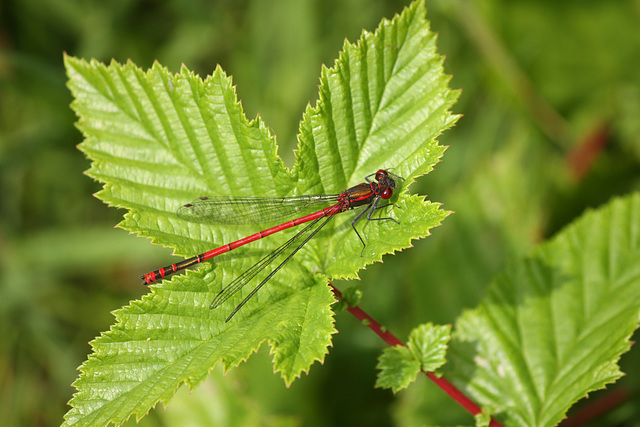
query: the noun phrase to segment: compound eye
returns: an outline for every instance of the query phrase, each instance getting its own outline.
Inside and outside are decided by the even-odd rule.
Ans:
[[[393,190],[390,188],[386,188],[385,191],[384,189],[380,195],[381,198],[386,200],[392,197],[393,193]]]

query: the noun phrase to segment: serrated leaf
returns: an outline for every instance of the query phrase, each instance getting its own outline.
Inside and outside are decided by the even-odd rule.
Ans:
[[[411,351],[415,359],[419,361],[421,370],[425,372],[433,372],[442,366],[446,361],[446,352],[451,333],[451,325],[441,325],[435,326],[431,323],[427,323],[414,328],[410,334],[407,346]]]
[[[326,354],[334,329],[330,305],[334,300],[326,277],[356,277],[357,270],[393,251],[409,247],[412,239],[423,237],[448,214],[436,204],[406,193],[414,178],[429,171],[445,151],[434,138],[457,119],[448,111],[458,94],[447,89],[448,78],[442,73],[442,58],[435,52],[435,36],[429,31],[422,2],[417,2],[391,21],[384,21],[375,33],[364,33],[358,45],[348,44],[332,69],[323,68],[318,105],[307,109],[301,126],[300,145],[293,170],[286,169],[277,154],[276,142],[260,119],[246,120],[229,77],[219,68],[203,81],[184,67],[176,76],[158,64],[145,72],[131,63],[106,65],[64,57],[80,129],[86,137],[80,148],[94,161],[88,174],[105,184],[97,196],[110,205],[128,209],[120,227],[175,250],[176,255],[191,256],[259,231],[253,226],[215,226],[184,221],[175,214],[178,206],[204,195],[255,196],[283,196],[318,193],[339,193],[381,167],[394,167],[393,172],[407,179],[384,213],[400,221],[362,221],[357,226],[367,243],[365,252],[351,227],[352,215],[338,215],[227,324],[223,322],[232,308],[252,290],[247,288],[213,311],[208,306],[221,288],[267,253],[291,237],[296,230],[288,230],[234,251],[232,256],[221,256],[195,270],[150,287],[152,293],[116,312],[116,325],[91,343],[95,351],[83,365],[66,424],[119,424],[134,414],[139,418],[160,401],[167,402],[181,383],[197,386],[217,362],[229,369],[247,359],[265,340],[272,348],[274,367],[288,384]]]
[[[410,349],[403,346],[396,346],[384,349],[382,354],[379,359],[377,367],[380,371],[376,383],[376,387],[385,388],[391,388],[394,393],[407,387],[415,380],[420,371],[420,361],[415,359]]]
[[[375,385],[383,388],[391,388],[394,393],[405,388],[414,381],[420,372],[433,372],[444,364],[451,329],[450,325],[435,325],[428,323],[414,328],[411,332],[406,347],[398,346],[385,349],[379,360],[377,367],[380,371]]]
[[[466,312],[457,323],[446,376],[460,387],[465,388],[478,402],[493,406],[508,418],[510,425],[545,426],[558,424],[572,404],[592,391],[603,387],[621,376],[617,362],[622,353],[628,350],[630,336],[637,327],[640,311],[640,195],[615,200],[599,210],[589,212],[525,259],[509,266],[492,284],[485,301],[476,309]]]

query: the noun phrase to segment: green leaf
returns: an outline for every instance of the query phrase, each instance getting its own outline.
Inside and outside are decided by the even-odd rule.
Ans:
[[[640,195],[636,194],[627,198],[615,200],[599,210],[589,212],[526,258],[509,266],[492,284],[485,301],[477,308],[467,312],[458,320],[445,376],[470,393],[479,403],[496,407],[498,412],[506,415],[511,425],[555,425],[562,420],[570,406],[588,393],[614,381],[622,375],[617,364],[620,355],[629,349],[631,335],[638,325],[640,301]]]
[[[407,345],[416,359],[420,362],[420,367],[423,372],[432,372],[444,365],[447,346],[450,339],[451,329],[451,325],[443,325],[435,326],[431,323],[427,323],[419,326],[411,332]]]
[[[342,300],[351,307],[355,307],[359,305],[361,301],[363,294],[360,284],[358,284],[349,287],[342,292]]]
[[[479,413],[474,416],[475,421],[475,425],[478,427],[487,427],[490,425],[491,421],[491,415],[484,410],[483,411]]]
[[[341,298],[331,307],[335,314],[339,314],[350,307],[356,307],[360,302],[362,298],[363,294],[360,285],[355,285],[349,287],[341,292]]]
[[[105,184],[97,196],[110,205],[127,209],[120,227],[174,250],[176,255],[192,256],[252,234],[264,226],[215,226],[184,221],[174,213],[180,205],[204,195],[259,196],[275,197],[319,193],[339,193],[384,166],[406,179],[382,213],[399,221],[360,221],[357,228],[366,240],[366,251],[350,226],[354,215],[338,215],[244,306],[229,323],[223,323],[230,311],[253,289],[251,284],[221,306],[210,311],[211,300],[228,283],[269,252],[293,236],[296,230],[286,230],[203,264],[199,268],[153,286],[149,295],[115,312],[116,325],[91,343],[95,351],[82,366],[66,424],[119,424],[134,414],[139,418],[160,401],[167,403],[181,384],[198,385],[218,362],[227,370],[247,359],[266,340],[271,347],[275,368],[288,384],[327,353],[333,332],[332,292],[326,285],[328,278],[355,278],[359,269],[394,251],[410,247],[412,239],[424,237],[449,214],[439,206],[407,192],[413,179],[429,171],[445,151],[434,139],[458,118],[448,111],[458,94],[449,90],[435,46],[435,35],[429,31],[422,2],[416,2],[391,21],[385,20],[374,34],[364,32],[357,46],[346,43],[333,69],[323,68],[318,104],[307,108],[301,126],[295,166],[289,171],[277,155],[276,142],[261,119],[246,120],[229,77],[219,68],[203,81],[184,67],[176,76],[157,63],[146,73],[133,64],[103,64],[64,57],[74,99],[72,106],[79,118],[78,127],[86,138],[80,147],[93,162],[87,174]]]
[[[415,380],[420,371],[420,361],[415,359],[410,349],[403,346],[397,346],[384,349],[382,354],[379,359],[377,368],[381,370],[376,381],[376,386],[382,388],[391,388],[394,393],[407,387]]]
[[[444,365],[447,347],[450,338],[451,326],[447,325],[435,326],[430,323],[419,326],[411,331],[407,347],[399,346],[384,349],[376,368],[381,369],[375,386],[386,388],[391,388],[394,393],[405,388],[414,381],[420,372],[432,372]]]

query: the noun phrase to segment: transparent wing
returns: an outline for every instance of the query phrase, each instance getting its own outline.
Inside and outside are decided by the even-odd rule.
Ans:
[[[210,308],[213,309],[217,308],[238,292],[268,266],[278,258],[283,259],[269,274],[269,275],[260,282],[229,315],[226,320],[227,323],[248,301],[252,297],[283,267],[294,255],[332,219],[336,215],[331,215],[327,217],[321,217],[313,221],[307,225],[294,236],[282,245],[267,255],[239,276],[226,286],[219,292],[211,303]]]
[[[238,224],[253,224],[269,222],[282,219],[293,219],[295,215],[322,206],[326,206],[335,202],[339,195],[313,195],[307,196],[280,198],[238,198],[222,196],[202,197],[180,207],[177,212],[178,217],[187,221],[210,224]]]

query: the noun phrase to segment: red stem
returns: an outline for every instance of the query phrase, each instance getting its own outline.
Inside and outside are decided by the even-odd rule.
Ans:
[[[602,154],[608,141],[609,135],[609,130],[607,124],[602,124],[597,126],[567,154],[567,163],[571,171],[577,180],[582,180],[591,169],[593,165]]]
[[[481,408],[448,381],[442,377],[438,377],[434,372],[424,372],[427,377],[431,379],[434,383],[450,396],[474,416],[482,413]],[[347,304],[347,310],[391,346],[405,346],[405,344],[384,328],[375,320],[359,307],[353,307]],[[343,301],[342,294],[333,284],[329,283],[336,298]],[[502,424],[492,418],[489,427],[502,427]]]

